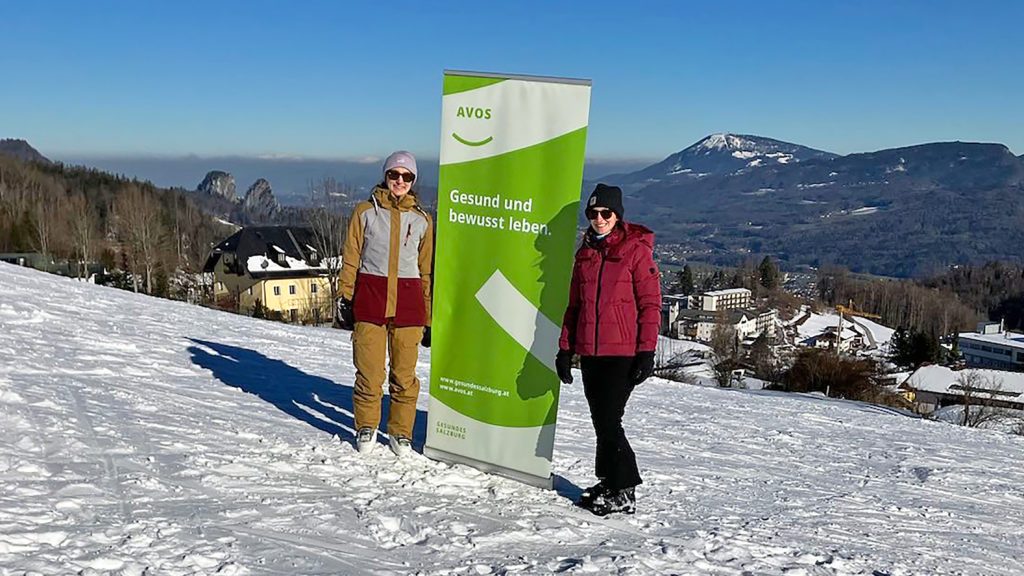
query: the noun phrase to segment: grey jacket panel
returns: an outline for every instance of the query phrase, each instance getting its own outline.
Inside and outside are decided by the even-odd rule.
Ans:
[[[391,210],[375,204],[373,208],[363,211],[360,216],[363,221],[364,237],[360,273],[382,276],[388,275],[391,252],[392,217]],[[419,261],[419,247],[428,229],[428,221],[425,215],[417,210],[400,212],[399,220],[398,265],[398,278],[420,278]]]
[[[398,278],[418,278],[422,275],[419,266],[419,251],[420,245],[428,230],[428,222],[426,217],[418,211],[401,212],[401,223],[399,243]]]

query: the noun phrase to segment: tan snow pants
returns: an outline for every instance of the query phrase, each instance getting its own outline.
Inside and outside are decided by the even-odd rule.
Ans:
[[[418,355],[418,346],[425,330],[421,326],[397,327],[390,324],[378,325],[367,322],[356,322],[352,337],[353,345],[353,360],[356,370],[356,377],[353,396],[356,430],[366,427],[378,428],[381,418],[382,385],[388,375],[390,400],[387,433],[391,436],[403,436],[411,439],[416,415],[416,404],[420,387],[415,371]],[[385,358],[390,358],[390,369],[386,371]]]

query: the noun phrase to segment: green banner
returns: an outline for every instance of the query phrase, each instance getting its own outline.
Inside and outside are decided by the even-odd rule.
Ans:
[[[589,111],[590,81],[445,71],[444,82],[435,264],[429,418],[425,454],[438,459],[464,463],[535,484],[551,486],[550,471],[560,383],[554,369],[561,318],[566,306],[574,252]]]

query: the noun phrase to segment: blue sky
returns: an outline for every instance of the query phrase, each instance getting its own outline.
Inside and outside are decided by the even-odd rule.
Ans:
[[[24,138],[52,158],[68,155],[273,155],[330,158],[378,157],[398,147],[426,155],[437,155],[442,70],[457,69],[590,78],[593,85],[588,155],[595,158],[662,158],[715,131],[756,134],[843,153],[954,139],[1005,143],[1017,154],[1024,154],[1024,45],[1019,26],[1024,19],[1024,2],[869,1],[685,2],[477,2],[109,2],[4,2],[0,9],[0,137]]]

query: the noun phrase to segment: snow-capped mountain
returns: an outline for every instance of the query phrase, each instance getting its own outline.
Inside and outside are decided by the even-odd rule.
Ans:
[[[717,133],[709,136],[653,165],[633,173],[607,178],[622,185],[633,187],[685,178],[701,178],[712,175],[721,175],[761,167],[805,161],[811,159],[832,159],[835,154],[760,136]]]
[[[793,152],[792,145],[748,137],[712,136],[646,169],[627,175],[605,177],[602,181],[622,186],[627,195],[624,203],[629,217],[654,229],[661,243],[679,244],[678,253],[718,264],[733,265],[768,253],[786,266],[819,266],[825,262],[843,265],[856,271],[893,276],[928,275],[949,265],[997,260],[1024,261],[1024,229],[1019,224],[1019,208],[1024,192],[1024,163],[1004,145],[996,143],[940,142],[838,156],[811,151]]]
[[[372,454],[360,457],[353,444],[351,334],[345,331],[296,326],[259,320],[88,284],[0,263],[0,476],[0,574],[372,574],[387,575],[520,574],[999,575],[1024,574],[1024,469],[1019,465],[1024,437],[928,421],[880,407],[806,395],[699,387],[654,378],[635,389],[623,422],[644,476],[636,516],[599,519],[569,503],[592,482],[594,436],[579,377],[561,390],[554,456],[555,491],[542,490],[469,468],[432,461],[421,455],[429,401],[425,385],[418,406],[413,458],[398,461],[383,444]],[[416,372],[426,382],[430,367],[430,352],[424,349]]]

